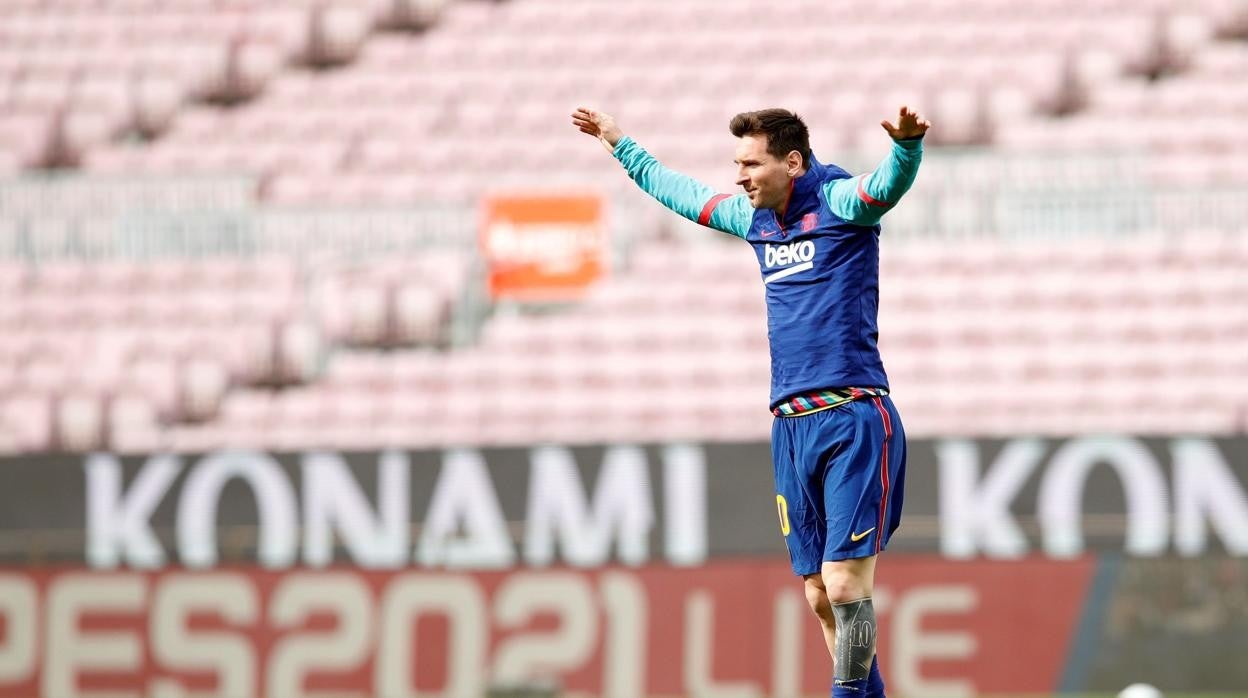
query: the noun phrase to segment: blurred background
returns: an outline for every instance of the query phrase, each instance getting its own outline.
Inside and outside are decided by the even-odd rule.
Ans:
[[[876,576],[882,666],[892,696],[1113,695],[1134,683],[1133,696],[1248,695],[1248,12],[1245,0],[881,0],[867,4],[800,0],[0,0],[0,695],[6,698],[547,696],[780,698],[827,695],[831,663],[786,557],[771,488],[765,307],[755,259],[747,244],[674,217],[638,191],[601,147],[569,125],[574,106],[601,108],[667,165],[733,192],[731,115],[781,105],[806,118],[819,159],[868,172],[889,148],[879,122],[907,103],[934,122],[917,185],[883,223],[880,345],[909,440],[905,519]]]

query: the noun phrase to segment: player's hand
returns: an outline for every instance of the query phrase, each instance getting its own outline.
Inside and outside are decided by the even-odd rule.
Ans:
[[[900,109],[896,127],[888,120],[882,120],[881,125],[894,140],[904,140],[923,136],[931,125],[929,121],[923,118],[915,111],[903,105]]]
[[[582,132],[597,138],[609,152],[613,152],[615,146],[623,136],[613,117],[607,114],[583,107],[578,107],[572,114],[573,124]]]

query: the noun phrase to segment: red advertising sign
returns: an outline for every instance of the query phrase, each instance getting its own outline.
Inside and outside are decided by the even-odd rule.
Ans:
[[[822,638],[786,563],[768,559],[718,562],[694,568],[609,568],[590,571],[551,569],[480,573],[414,571],[366,572],[348,568],[281,572],[223,567],[211,571],[103,572],[74,569],[0,571],[0,698],[169,695],[306,696],[347,693],[384,696],[479,696],[489,685],[552,679],[566,690],[605,696],[692,695],[789,696],[826,693],[832,670]],[[1056,688],[1094,565],[1088,559],[954,562],[932,557],[897,557],[882,561],[877,583],[881,667],[892,690],[905,695],[971,695],[982,692],[1048,692]]]
[[[489,287],[492,298],[539,302],[571,301],[580,298],[588,287],[609,270],[609,248],[602,197],[591,195],[512,195],[490,197],[484,204],[480,241],[482,253],[488,264]]]

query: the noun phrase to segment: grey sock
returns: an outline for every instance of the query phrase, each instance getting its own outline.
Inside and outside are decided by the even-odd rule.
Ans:
[[[832,606],[836,622],[835,665],[836,681],[854,681],[866,679],[869,675],[875,651],[876,629],[876,619],[871,598],[869,597]]]

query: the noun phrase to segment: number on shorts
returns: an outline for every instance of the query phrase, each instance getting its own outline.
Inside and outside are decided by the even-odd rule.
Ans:
[[[787,502],[783,495],[776,494],[776,500],[777,508],[780,521],[782,534],[787,537],[790,532],[790,526],[788,514]]]

